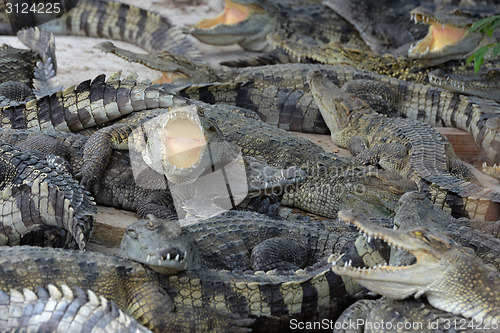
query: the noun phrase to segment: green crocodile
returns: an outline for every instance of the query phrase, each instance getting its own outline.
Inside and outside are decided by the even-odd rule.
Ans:
[[[407,119],[391,118],[373,111],[365,102],[341,90],[319,72],[310,72],[309,77],[311,89],[320,110],[332,133],[332,141],[339,146],[349,148],[360,162],[377,165],[385,169],[395,170],[415,181],[421,190],[431,195],[433,202],[445,209],[450,208],[453,214],[491,221],[499,220],[500,214],[500,197],[497,192],[482,187],[468,180],[470,178],[463,174],[466,168],[456,156],[449,142],[433,128],[420,122]]]
[[[144,333],[151,332],[117,307],[114,303],[101,296],[97,296],[91,289],[85,291],[78,287],[70,288],[64,284],[59,287],[49,284],[45,288],[40,286],[33,290],[26,288],[21,290],[11,289],[7,291],[0,291],[0,297],[1,301],[0,312],[9,315],[0,319],[1,332],[21,331],[34,332],[49,331],[53,332],[66,331],[77,333],[81,333],[93,331],[108,332]]]
[[[204,43],[219,45],[239,44],[244,50],[269,52],[274,48],[266,41],[266,35],[273,32],[278,32],[288,35],[296,35],[301,36],[312,44],[322,43],[326,40],[344,43],[361,48],[367,48],[355,29],[341,17],[327,7],[316,1],[304,2],[293,0],[264,1],[258,0],[225,0],[225,7],[222,13],[214,18],[202,20],[196,24],[185,26],[184,32],[190,34]]]
[[[404,231],[387,229],[370,222],[351,211],[341,211],[339,217],[349,223],[354,225],[368,237],[381,239],[393,247],[398,247],[408,251],[416,257],[416,263],[408,266],[380,266],[369,269],[358,267],[354,267],[349,263],[341,267],[334,262],[332,270],[338,274],[353,278],[368,289],[392,299],[404,299],[414,294],[416,299],[424,294],[429,303],[435,308],[481,322],[489,324],[500,321],[500,282],[497,269],[483,263],[474,253],[472,249],[463,248],[447,237],[432,232],[425,228],[418,228]],[[427,313],[418,311],[412,312],[419,317]]]

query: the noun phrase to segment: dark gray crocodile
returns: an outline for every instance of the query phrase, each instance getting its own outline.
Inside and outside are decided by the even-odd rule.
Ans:
[[[483,98],[490,99],[500,102],[500,74],[498,68],[483,68],[477,73],[470,72],[458,73],[448,73],[443,70],[435,70],[429,73],[429,82],[430,84],[444,88],[453,92],[478,96]]]
[[[85,249],[93,226],[93,216],[96,212],[95,202],[91,196],[67,173],[42,158],[11,146],[1,140],[0,149],[0,166],[2,170],[2,176],[0,181],[2,212],[2,223],[0,227],[1,245],[13,245],[30,242],[29,237],[35,237],[36,244],[44,245],[49,242],[50,236],[44,237],[45,233],[50,234],[54,231],[56,235],[62,234],[62,240],[55,239],[53,243],[68,246],[75,244],[81,249]]]
[[[349,263],[343,267],[333,264],[333,271],[344,276],[348,276],[354,279],[367,288],[391,299],[404,299],[415,294],[415,298],[425,295],[429,303],[435,308],[471,319],[489,325],[500,320],[500,283],[498,271],[490,265],[485,264],[475,255],[472,249],[464,248],[448,238],[444,236],[425,228],[417,228],[409,230],[391,230],[369,222],[365,218],[350,211],[339,212],[339,217],[349,223],[353,224],[369,237],[383,240],[393,247],[397,247],[408,251],[416,257],[416,263],[398,267],[385,265],[369,269],[358,267],[353,267]],[[417,318],[436,319],[430,312],[410,311],[410,319],[413,313]],[[400,307],[396,304],[395,312]]]
[[[316,1],[304,2],[292,0],[267,1],[255,0],[228,0],[222,13],[214,18],[202,20],[196,24],[185,27],[184,32],[190,34],[206,44],[223,45],[239,44],[244,50],[255,51],[263,51],[267,52],[273,49],[266,40],[266,35],[275,32],[279,32],[288,36],[293,35],[302,37],[312,44],[321,43],[332,41],[344,43],[361,48],[367,48],[356,30],[341,17],[327,7]]]
[[[114,303],[101,296],[97,296],[91,289],[85,291],[78,287],[70,288],[64,284],[59,287],[49,284],[45,288],[40,286],[33,290],[26,288],[21,290],[11,289],[7,291],[0,291],[0,312],[9,315],[0,319],[1,330],[5,332],[20,331],[35,332],[48,331],[55,332],[63,331],[75,333],[82,332],[98,331],[111,333],[116,332],[144,333],[151,332],[117,307]]]
[[[163,274],[172,274],[182,270],[214,269],[234,271],[268,271],[272,270],[283,271],[294,271],[311,266],[332,254],[336,254],[348,244],[355,241],[358,235],[349,231],[342,223],[327,220],[319,221],[299,221],[275,220],[259,213],[239,211],[229,211],[220,215],[194,223],[180,221],[176,223],[157,219],[142,220],[134,223],[128,227],[121,244],[120,255],[142,263]]]
[[[216,310],[215,307],[196,308],[177,302],[163,290],[155,273],[132,261],[98,253],[24,246],[1,248],[0,271],[2,278],[0,289],[7,293],[10,289],[18,289],[28,288],[32,290],[52,284],[60,288],[65,284],[70,288],[78,287],[84,290],[92,290],[95,294],[115,303],[118,308],[134,318],[140,323],[154,332],[188,332],[192,331],[223,332],[249,332],[247,326],[251,324],[253,320],[239,318],[231,313]],[[189,294],[194,290],[186,290]]]
[[[349,148],[356,158],[370,164],[378,165],[385,169],[395,170],[415,181],[421,190],[431,195],[433,202],[444,209],[450,208],[453,214],[491,221],[498,220],[500,215],[500,196],[497,192],[477,185],[464,176],[462,170],[465,168],[455,155],[449,142],[432,127],[413,120],[393,118],[374,112],[365,102],[341,90],[333,83],[318,72],[311,72],[309,76],[312,92],[325,120],[332,132],[332,141],[342,147]]]
[[[331,318],[343,302],[349,302],[350,296],[360,291],[348,281],[340,281],[323,268],[330,254],[348,250],[344,246],[359,237],[335,221],[276,221],[258,213],[230,211],[216,217],[190,224],[182,225],[160,220],[144,220],[136,222],[128,228],[121,245],[122,255],[142,263],[163,274],[172,274],[179,271],[186,271],[182,274],[163,276],[171,288],[175,283],[185,287],[189,280],[181,280],[199,275],[201,292],[207,291],[207,282],[214,278],[213,285],[220,289],[208,300],[200,301],[197,306],[205,306],[214,302],[223,308],[223,299],[237,299],[239,306],[227,304],[233,312],[258,318],[257,324],[267,318],[287,318],[280,329],[287,329],[289,318]],[[353,246],[345,260],[374,264],[381,262],[387,254],[373,243],[371,247]],[[302,289],[300,298],[287,298],[281,293],[289,290],[285,285],[295,286],[301,276],[309,281],[309,291]],[[275,286],[282,285],[281,292],[277,294],[271,286],[266,286],[267,281],[274,281]],[[237,285],[232,297],[226,289],[233,284]],[[185,302],[188,297],[181,293],[176,296]],[[245,292],[246,286],[254,288],[255,292]],[[310,281],[311,274],[319,274]],[[324,285],[318,289],[321,280]],[[297,286],[305,286],[301,281]],[[221,279],[224,275],[228,280]],[[258,326],[260,331],[265,328]]]

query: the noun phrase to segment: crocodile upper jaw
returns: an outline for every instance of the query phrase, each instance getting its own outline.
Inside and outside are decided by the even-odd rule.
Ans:
[[[429,30],[426,36],[415,44],[411,46],[408,52],[408,58],[417,59],[423,64],[427,66],[433,66],[455,59],[461,59],[472,52],[478,45],[483,38],[482,34],[468,32],[470,25],[463,25],[462,21],[459,25],[455,25],[450,21],[444,22],[435,17],[421,7],[418,7],[411,12],[411,17],[416,23],[420,22],[424,22],[429,25]]]

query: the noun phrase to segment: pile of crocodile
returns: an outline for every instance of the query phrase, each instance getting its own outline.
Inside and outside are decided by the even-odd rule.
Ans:
[[[500,161],[500,83],[494,58],[476,76],[464,59],[496,38],[467,30],[477,20],[500,12],[499,5],[485,1],[365,1],[227,0],[220,16],[180,28],[158,13],[113,1],[84,0],[55,20],[16,33],[29,50],[3,46],[0,52],[0,246],[0,326],[3,331],[98,332],[247,332],[333,329],[338,332],[433,332],[498,330],[500,314],[500,192],[482,185],[435,126],[454,127],[469,132],[483,152],[481,160],[491,175],[497,174]],[[116,39],[141,46],[147,53],[136,53],[105,41],[98,48],[163,73],[155,83],[137,80],[137,75],[101,75],[64,89],[56,81],[57,66],[53,33]],[[138,220],[126,229],[118,255],[89,251],[97,205],[105,205],[137,212]],[[215,45],[236,44],[247,50],[263,52],[259,57],[217,64],[206,61],[187,35]],[[352,154],[343,158],[292,132],[331,134],[332,141]],[[1,33],[13,33],[5,7],[0,7]]]

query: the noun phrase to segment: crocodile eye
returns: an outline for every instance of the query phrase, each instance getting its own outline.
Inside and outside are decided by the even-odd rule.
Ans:
[[[156,228],[156,223],[155,225],[154,221],[149,221],[147,224],[148,229],[151,230],[155,230]]]
[[[500,74],[498,70],[496,69],[492,69],[490,70],[489,70],[487,74],[489,75],[487,76],[498,76]]]
[[[198,114],[201,115],[205,115],[205,113],[203,109],[201,108],[199,109],[198,110]]]

